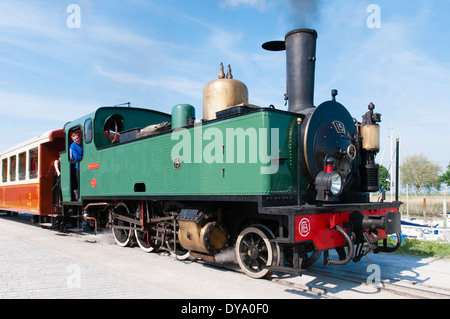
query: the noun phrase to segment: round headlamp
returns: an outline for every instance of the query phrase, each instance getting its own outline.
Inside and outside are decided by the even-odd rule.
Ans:
[[[336,172],[326,173],[329,174],[330,174],[329,179],[329,191],[335,196],[339,195],[341,191],[342,187],[342,179],[341,175]]]
[[[335,171],[329,172],[321,172],[316,176],[315,183],[315,187],[317,191],[317,200],[322,201],[338,201],[337,195],[338,197],[342,191],[343,181],[341,175]]]

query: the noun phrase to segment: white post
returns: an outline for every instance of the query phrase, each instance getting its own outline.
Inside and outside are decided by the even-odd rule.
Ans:
[[[443,225],[444,229],[447,229],[447,210],[446,197],[447,191],[444,191],[443,209]]]
[[[398,153],[399,159],[399,166],[400,166],[398,169],[399,179],[398,177],[399,186],[398,184],[399,195],[399,199],[400,201],[401,191],[401,184],[402,186],[401,179],[402,179],[401,170],[400,168],[401,168],[401,150],[402,146],[401,140],[399,137],[399,155]]]
[[[393,128],[391,128],[391,150],[390,169],[390,200],[392,203],[393,199],[393,191],[394,193],[393,184],[393,167],[394,149],[394,136]]]
[[[406,184],[406,204],[407,218],[409,221],[409,186],[410,185]]]

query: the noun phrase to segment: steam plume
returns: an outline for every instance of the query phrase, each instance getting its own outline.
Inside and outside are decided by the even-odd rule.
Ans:
[[[290,28],[299,28],[308,27],[312,28],[316,27],[319,22],[320,16],[320,8],[322,0],[285,0],[287,5],[290,12]]]

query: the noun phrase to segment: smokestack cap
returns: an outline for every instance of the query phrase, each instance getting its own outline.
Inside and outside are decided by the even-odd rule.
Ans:
[[[262,45],[263,49],[270,51],[282,51],[286,50],[286,42],[284,41],[269,41],[271,42],[267,42]],[[313,35],[317,39],[318,35],[316,31],[312,29],[308,29],[302,28],[304,29],[298,29],[291,31],[286,34],[285,39],[286,39],[290,36],[297,33],[309,33]]]
[[[304,29],[298,29],[291,31],[286,34],[285,39],[286,39],[290,36],[297,33],[309,33],[315,36],[316,40],[318,36],[318,35],[316,31],[312,29],[308,29],[302,28]]]

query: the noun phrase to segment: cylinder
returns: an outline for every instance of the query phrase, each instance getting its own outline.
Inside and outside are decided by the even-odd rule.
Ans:
[[[201,225],[194,221],[183,221],[179,221],[179,226],[180,230],[178,234],[178,239],[180,243],[185,249],[208,254],[214,254],[227,246],[228,242],[228,235],[222,226],[216,222],[212,222],[208,223],[202,227]]]
[[[194,123],[195,119],[195,109],[192,105],[186,104],[178,104],[180,105],[175,105],[172,109],[172,129],[174,129],[187,126]]]
[[[287,95],[289,106],[287,111],[298,113],[306,109],[314,108],[314,92],[315,70],[317,31],[309,29],[298,29],[290,32],[286,35],[285,42],[287,54]]]

